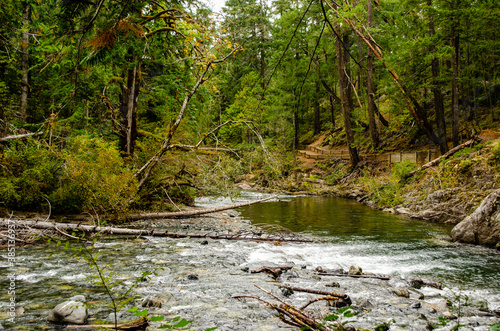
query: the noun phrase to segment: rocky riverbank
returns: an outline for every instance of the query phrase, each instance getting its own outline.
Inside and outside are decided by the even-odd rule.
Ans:
[[[459,242],[482,245],[500,250],[500,209],[498,203],[491,203],[487,213],[477,211],[472,223],[468,217],[476,211],[487,197],[500,194],[500,147],[498,141],[488,141],[471,147],[465,148],[434,166],[418,172],[409,179],[405,179],[405,174],[414,169],[416,165],[408,164],[395,164],[391,166],[378,162],[364,162],[355,170],[349,169],[349,162],[344,160],[318,161],[312,165],[310,160],[297,168],[283,181],[269,185],[265,179],[250,175],[240,177],[237,184],[239,188],[275,191],[279,188],[289,194],[301,194],[332,195],[356,200],[373,208],[431,222],[458,224],[465,221],[454,233],[453,239]]]

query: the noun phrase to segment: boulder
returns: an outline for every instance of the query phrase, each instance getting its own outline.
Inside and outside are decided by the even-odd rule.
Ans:
[[[146,296],[148,297],[144,298],[141,304],[142,307],[152,307],[161,308],[162,306],[162,301],[160,298],[153,296]]]
[[[462,243],[468,243],[493,247],[500,249],[500,190],[496,190],[485,198],[481,204],[472,214],[468,216],[455,226],[451,232],[451,236],[454,241]]]
[[[402,287],[395,287],[397,288],[393,288],[392,291],[394,293],[398,296],[408,298],[410,297],[409,291],[406,288]]]
[[[51,312],[48,317],[47,320],[54,323],[85,324],[86,324],[88,319],[88,311],[85,302],[85,297],[82,295],[78,295],[70,298],[70,300],[57,305]]]
[[[351,265],[353,266],[350,266],[349,271],[349,275],[360,275],[364,274],[362,272],[362,268],[358,266],[355,265]]]

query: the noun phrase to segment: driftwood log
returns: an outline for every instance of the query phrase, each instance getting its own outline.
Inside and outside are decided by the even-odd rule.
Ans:
[[[352,302],[349,296],[345,294],[332,292],[313,289],[308,289],[290,286],[284,285],[279,285],[280,288],[284,288],[289,290],[314,294],[323,295],[322,297],[313,298],[299,309],[303,310],[304,309],[313,303],[320,301],[328,301],[330,306],[338,308],[349,306],[353,303]]]
[[[244,295],[236,296],[232,297],[237,299],[242,298],[252,298],[263,302],[271,308],[277,311],[281,320],[285,323],[297,327],[299,327],[305,330],[312,330],[327,331],[332,330],[325,326],[320,322],[316,320],[311,316],[283,300],[272,293],[254,284],[254,286],[279,301],[281,304],[272,303],[261,298],[254,296]]]
[[[150,324],[146,318],[141,319],[133,322],[120,324],[116,325],[112,324],[88,325],[68,325],[67,328],[70,329],[112,329],[116,330],[139,331],[145,331]]]
[[[477,139],[473,138],[464,143],[453,148],[446,153],[439,157],[421,166],[420,168],[410,172],[404,176],[405,180],[415,175],[418,171],[423,170],[436,165],[442,160],[446,159],[465,147],[471,146],[475,144],[476,140]]]
[[[293,268],[293,266],[272,267],[271,267],[263,266],[263,267],[257,270],[251,270],[251,273],[260,273],[264,272],[270,274],[275,280],[279,278],[283,272],[289,270]]]
[[[60,232],[60,230],[73,232],[94,233],[115,235],[140,236],[166,237],[171,238],[192,238],[215,239],[238,240],[243,240],[263,242],[313,242],[311,240],[292,237],[288,238],[281,235],[276,235],[269,233],[236,232],[231,234],[195,233],[176,233],[165,231],[144,230],[113,227],[103,227],[72,223],[60,223],[44,221],[22,220],[15,220],[16,227],[23,226],[38,229],[46,229]],[[0,218],[0,227],[6,227],[14,221]]]
[[[196,210],[188,211],[172,212],[146,213],[136,214],[132,214],[126,217],[126,219],[131,221],[136,220],[149,219],[172,218],[178,218],[195,216],[200,215],[217,212],[237,208],[254,204],[277,198],[280,195],[274,195],[269,197],[253,201],[221,207],[208,209]]]
[[[357,278],[368,278],[384,280],[389,280],[393,278],[386,276],[363,275],[340,274],[336,273],[334,273],[318,272],[317,275],[324,276],[346,277]],[[411,283],[413,287],[418,286],[426,286],[433,287],[438,289],[442,289],[442,284],[439,283],[426,281],[421,279],[416,279],[410,278],[408,279],[401,279],[407,281]]]

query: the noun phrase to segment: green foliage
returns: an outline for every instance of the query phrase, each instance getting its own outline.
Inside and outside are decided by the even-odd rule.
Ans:
[[[405,176],[416,168],[416,164],[411,162],[407,160],[403,160],[402,162],[395,163],[392,168],[391,171],[391,176],[393,180],[403,181],[405,178]]]
[[[40,209],[41,205],[46,203],[45,199],[51,194],[56,187],[61,171],[63,160],[58,154],[35,141],[29,140],[26,144],[19,142],[12,143],[6,148],[1,156],[0,162],[0,200],[4,203],[6,207],[18,210],[27,210]]]
[[[340,163],[340,164],[336,165],[334,169],[330,172],[330,174],[325,177],[325,181],[327,185],[334,185],[338,183],[340,179],[341,179],[348,175],[348,171],[349,171],[348,167],[344,164]]]
[[[492,324],[489,330],[490,331],[500,331],[500,323],[496,323]]]
[[[405,159],[403,162],[395,163],[391,169],[391,174],[386,178],[377,177],[368,172],[365,172],[363,177],[360,178],[360,182],[371,195],[371,199],[380,205],[385,206],[394,206],[404,202],[403,192],[403,188],[405,184],[405,175],[415,169],[416,165]]]
[[[64,173],[61,178],[61,184],[51,197],[56,207],[60,210],[76,212],[81,210],[93,213],[106,212],[121,212],[127,208],[136,194],[137,184],[132,171],[126,167],[116,148],[111,144],[100,138],[92,138],[84,136],[80,136],[71,141],[67,149],[63,152],[64,166]]]
[[[336,312],[325,317],[323,320],[327,322],[331,321],[335,322],[335,329],[338,330],[345,330],[345,326],[346,324],[355,322],[355,320],[345,320],[351,318],[357,315],[359,313],[353,311],[351,306],[347,306],[339,309]]]
[[[496,167],[500,165],[500,140],[498,140],[497,144],[492,150],[492,155],[489,160],[489,164]]]

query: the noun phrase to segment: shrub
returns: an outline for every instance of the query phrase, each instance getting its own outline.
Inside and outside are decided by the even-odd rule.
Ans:
[[[57,179],[61,172],[61,166],[63,161],[58,154],[42,146],[39,142],[33,140],[29,140],[25,143],[19,141],[11,143],[1,156],[0,163],[0,199],[7,208],[18,210],[39,210],[42,205],[46,203],[45,199],[56,187],[57,183]]]
[[[498,142],[497,141],[497,146],[492,149],[492,155],[489,160],[489,164],[492,166],[496,166],[500,165],[500,138]]]
[[[134,198],[137,190],[137,184],[132,171],[126,167],[116,147],[100,138],[92,138],[85,136],[77,136],[63,153],[64,165],[64,171],[59,188],[50,196],[58,210],[69,212],[105,212],[110,211],[117,212],[125,210]]]

